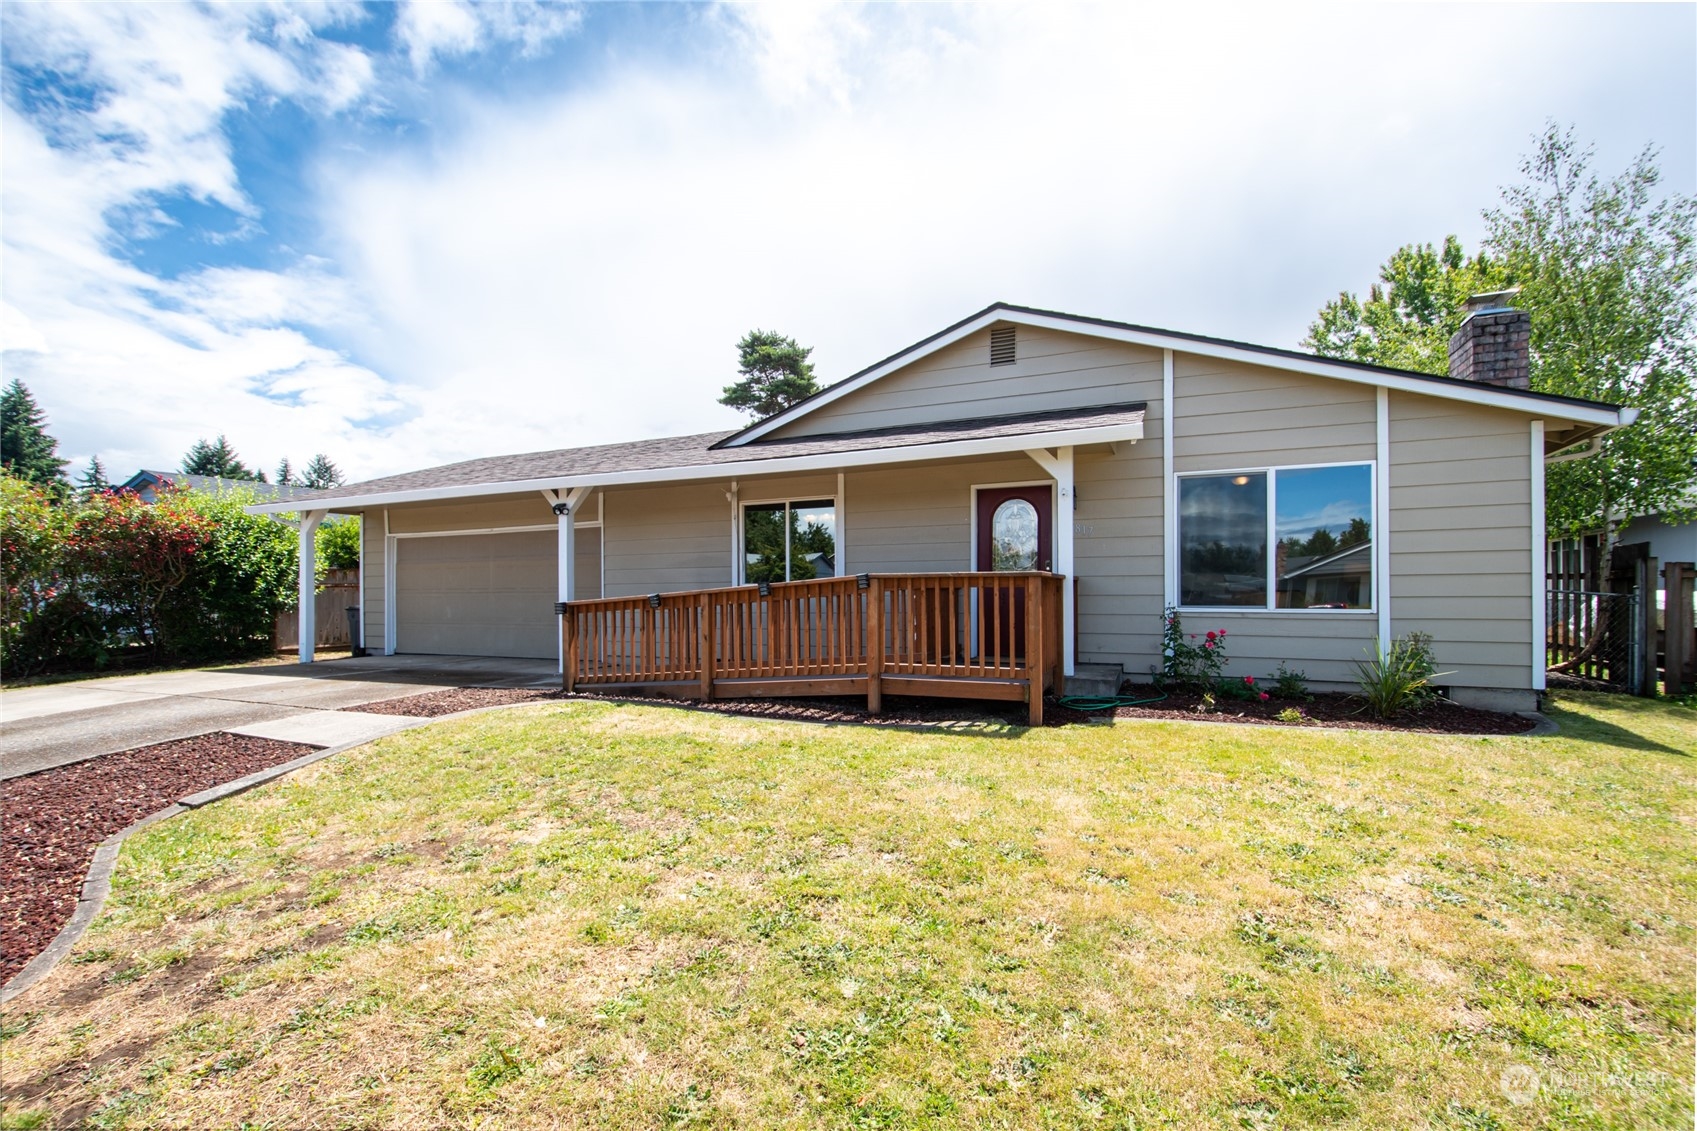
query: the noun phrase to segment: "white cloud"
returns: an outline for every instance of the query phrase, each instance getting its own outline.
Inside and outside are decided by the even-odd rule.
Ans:
[[[1567,13],[1529,29],[1521,12],[1474,12],[1470,36],[1420,9],[1295,19],[1291,10],[1232,9],[1230,19],[1191,20],[1172,10],[1049,7],[948,10],[736,8],[727,18],[739,25],[708,64],[614,68],[605,83],[553,99],[472,101],[461,130],[429,151],[334,163],[324,175],[337,262],[375,299],[373,335],[359,352],[406,376],[421,415],[393,440],[397,467],[475,455],[731,426],[739,419],[713,402],[734,371],[734,341],[753,326],[778,329],[814,346],[821,374],[835,380],[997,298],[1293,346],[1316,307],[1343,285],[1359,286],[1399,242],[1457,231],[1476,239],[1478,211],[1514,173],[1515,155],[1548,114],[1584,120],[1591,91],[1612,79],[1554,80],[1568,61],[1606,59],[1609,35]],[[1384,97],[1385,74],[1416,65],[1431,70],[1416,106]],[[1647,103],[1610,126],[1638,138],[1657,126]]]
[[[745,6],[676,17],[678,42],[615,40],[551,95],[411,80],[498,44],[537,54],[574,30],[585,14],[573,6],[410,4],[397,13],[394,57],[378,59],[314,33],[347,9],[7,5],[9,54],[74,70],[119,93],[94,114],[5,115],[6,368],[32,383],[74,459],[98,449],[112,470],[181,453],[195,437],[222,431],[265,466],[325,449],[357,477],[480,455],[734,426],[739,417],[713,402],[734,373],[734,341],[752,327],[777,329],[813,346],[822,377],[835,380],[997,298],[1291,346],[1318,305],[1342,286],[1360,287],[1397,244],[1458,231],[1468,242],[1532,133],[1553,116],[1600,140],[1605,167],[1657,140],[1670,184],[1692,182],[1691,11],[1560,9],[1272,8]],[[323,241],[272,270],[216,268],[158,280],[111,254],[111,218],[173,191],[223,203],[264,225],[234,171],[223,116],[251,98],[292,98],[322,114],[387,99],[400,88],[437,94],[448,109],[414,140],[335,139],[299,169]]]
[[[395,29],[397,38],[405,48],[416,76],[427,74],[436,59],[468,55],[494,42],[518,43],[526,55],[536,55],[545,45],[574,31],[582,24],[582,12],[575,4],[555,3],[544,0],[507,0],[497,3],[473,3],[468,0],[408,0],[399,7]]]

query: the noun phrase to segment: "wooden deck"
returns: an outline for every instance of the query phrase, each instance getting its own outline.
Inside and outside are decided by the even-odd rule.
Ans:
[[[871,712],[879,712],[884,694],[1022,701],[1034,726],[1042,721],[1044,691],[1060,687],[1063,577],[1046,573],[975,572],[934,574],[876,574],[560,604],[564,689],[631,692],[700,699],[758,697],[865,695]]]

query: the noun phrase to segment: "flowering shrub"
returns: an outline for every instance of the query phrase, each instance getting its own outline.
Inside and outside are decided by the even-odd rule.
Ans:
[[[1163,685],[1202,692],[1211,692],[1221,684],[1226,655],[1226,630],[1208,630],[1199,641],[1196,634],[1185,634],[1177,610],[1168,607],[1165,613],[1163,637]]]
[[[0,471],[0,562],[5,590],[0,617],[0,662],[10,676],[50,669],[102,668],[114,654],[138,649],[158,658],[212,658],[252,650],[268,642],[276,613],[294,603],[297,535],[291,526],[243,511],[256,498],[238,492],[215,497],[191,491],[167,491],[151,506],[132,494],[95,494],[82,501],[61,506],[30,485]]]
[[[1259,687],[1254,676],[1245,676],[1238,680],[1221,679],[1216,686],[1217,693],[1222,697],[1236,700],[1265,702],[1272,698],[1270,694]]]

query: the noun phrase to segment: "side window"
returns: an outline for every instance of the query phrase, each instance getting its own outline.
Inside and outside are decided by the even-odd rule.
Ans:
[[[833,499],[745,505],[743,513],[743,583],[804,580],[836,576],[836,517]]]
[[[1370,463],[1184,475],[1178,479],[1179,579],[1181,607],[1272,609],[1371,609],[1373,602],[1373,471]]]

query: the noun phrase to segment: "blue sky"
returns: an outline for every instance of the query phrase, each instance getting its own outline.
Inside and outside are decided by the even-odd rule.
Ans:
[[[777,329],[813,346],[820,375],[833,381],[997,299],[1289,346],[1338,289],[1363,289],[1391,249],[1455,232],[1468,243],[1546,120],[1572,124],[1609,172],[1653,144],[1670,188],[1697,188],[1697,7],[1681,6],[865,6],[236,4],[0,6],[5,109],[0,145],[0,333],[5,371],[32,386],[70,459],[100,454],[112,473],[175,464],[194,439],[223,431],[246,458],[268,468],[325,450],[358,478],[481,455],[734,426],[715,396],[734,376],[735,340],[752,327]]]

